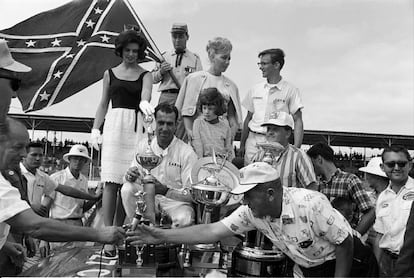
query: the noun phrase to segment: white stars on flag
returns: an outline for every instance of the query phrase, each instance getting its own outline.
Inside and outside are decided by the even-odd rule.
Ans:
[[[51,42],[51,43],[53,47],[60,46],[60,44],[62,41],[63,40],[58,40],[56,37],[55,40]]]
[[[53,74],[54,78],[59,78],[60,79],[62,74],[64,73],[58,70],[57,72]]]
[[[88,26],[87,27],[93,28],[93,27],[95,23],[96,22],[93,22],[90,18],[89,20],[84,23]]]
[[[106,34],[102,35],[104,36],[100,36],[100,37],[103,43],[104,42],[109,43],[109,41],[110,37],[106,36]]]
[[[45,90],[43,93],[39,94],[40,98],[41,98],[40,101],[48,101],[48,100],[50,96]]]
[[[36,41],[30,40],[26,42],[25,42],[28,48],[29,47],[35,47],[35,45]]]
[[[85,41],[81,39],[82,40],[77,41],[77,45],[78,47],[83,46],[87,43]]]

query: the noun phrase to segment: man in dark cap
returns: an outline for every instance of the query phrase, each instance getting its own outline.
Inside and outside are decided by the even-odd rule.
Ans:
[[[161,82],[158,89],[161,93],[159,100],[159,103],[166,102],[174,106],[181,84],[186,76],[193,72],[202,70],[201,60],[197,54],[193,53],[187,49],[187,42],[189,38],[187,23],[173,23],[171,31],[171,36],[174,49],[175,50],[162,53],[165,60],[161,64],[157,64],[154,70],[152,71],[153,75],[154,84]],[[179,84],[177,84],[171,77],[170,72],[174,75]]]

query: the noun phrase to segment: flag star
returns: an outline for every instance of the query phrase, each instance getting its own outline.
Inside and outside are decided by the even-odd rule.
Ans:
[[[49,95],[45,90],[43,93],[39,95],[41,97],[40,101],[47,101],[49,97]]]
[[[66,55],[66,58],[73,58],[74,56],[73,52],[72,54],[70,54]]]
[[[96,23],[94,22],[90,19],[86,22],[87,26],[88,27],[94,28],[93,27],[93,25]]]
[[[55,40],[51,42],[51,43],[53,47],[60,46],[60,44],[62,40],[58,40],[56,37]]]
[[[84,46],[86,42],[81,39],[82,40],[77,41],[78,48],[80,46]]]
[[[98,7],[93,10],[95,10],[95,14],[102,14],[103,10],[102,10]]]
[[[64,73],[58,70],[57,72],[53,74],[54,76],[54,78],[61,78],[61,75]]]
[[[36,42],[37,41],[30,40],[26,42],[25,42],[28,48],[29,47],[34,47]]]
[[[104,42],[109,43],[109,41],[110,37],[106,36],[106,34],[102,35],[104,36],[100,36],[100,37],[103,43]]]

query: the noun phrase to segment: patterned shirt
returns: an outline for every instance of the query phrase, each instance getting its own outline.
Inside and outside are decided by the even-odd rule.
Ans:
[[[249,207],[245,205],[241,206],[229,216],[220,221],[233,232],[239,234],[250,230],[257,229],[272,241],[274,245],[287,255],[296,263],[306,268],[313,267],[323,264],[326,261],[335,259],[335,252],[336,246],[342,243],[348,236],[352,236],[352,230],[349,224],[343,216],[336,210],[332,207],[330,203],[324,195],[318,192],[301,188],[289,188],[283,187],[283,196],[281,217],[276,219],[264,218],[255,218]]]
[[[316,177],[313,166],[311,161],[307,155],[304,151],[290,144],[289,144],[278,158],[273,160],[273,167],[279,171],[281,178],[282,185],[288,187],[300,187],[305,188],[313,182],[316,182]],[[264,150],[259,150],[252,159],[252,162],[262,161],[264,156],[265,152]]]
[[[358,225],[361,214],[370,209],[374,207],[370,197],[364,189],[361,180],[354,174],[342,171],[338,168],[332,177],[327,181],[322,181],[319,185],[319,191],[325,195],[331,201],[338,197],[348,198],[352,201],[353,205],[353,217],[351,222],[351,226],[355,228]]]
[[[380,248],[386,249],[394,253],[398,254],[403,244],[406,226],[414,198],[414,180],[409,177],[405,185],[400,189],[398,193],[391,189],[390,185],[379,195],[376,206],[376,219],[373,227],[375,230],[383,235],[380,240],[379,245]]]

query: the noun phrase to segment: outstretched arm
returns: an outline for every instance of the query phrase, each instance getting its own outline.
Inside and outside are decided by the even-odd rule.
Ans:
[[[93,200],[95,201],[100,199],[101,195],[93,195],[75,188],[65,185],[61,184],[60,183],[56,189],[56,191],[57,191],[65,195],[75,198],[89,200]]]
[[[175,243],[185,243],[189,244],[204,243],[213,243],[228,236],[234,235],[232,231],[227,228],[223,223],[219,222],[208,224],[196,225],[184,228],[174,229],[161,229],[143,225],[139,225],[136,230],[127,232],[127,241],[131,242],[131,244],[136,245],[147,243],[150,244],[157,244],[166,242]]]

